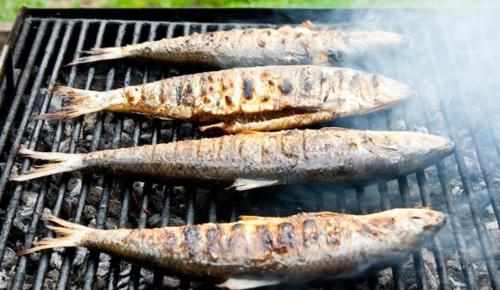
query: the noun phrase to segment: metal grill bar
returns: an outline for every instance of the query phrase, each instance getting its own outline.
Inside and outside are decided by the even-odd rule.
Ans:
[[[14,47],[12,54],[12,65],[14,69],[18,63],[19,58],[21,53],[24,49],[25,41],[28,33],[29,33],[31,26],[31,21],[25,21],[22,27],[22,29],[17,42]],[[3,103],[6,98],[6,94],[8,82],[4,81],[0,88],[0,109]],[[14,76],[10,76],[12,82],[17,86],[18,77],[15,81]],[[9,76],[5,76],[6,81]],[[2,153],[1,149],[0,153]]]
[[[41,256],[38,269],[35,278],[33,285],[33,289],[36,290],[42,289],[49,261],[49,254],[45,252],[41,254]],[[68,176],[67,174],[63,174],[61,181],[61,186],[59,187],[58,196],[53,209],[51,213],[57,216],[62,206],[63,198],[67,186]],[[74,57],[77,57],[82,49],[84,41],[85,41],[88,28],[88,22],[82,22],[78,39],[78,41],[74,55]],[[63,122],[59,120],[57,127],[51,150],[53,152],[59,151],[60,141],[61,143]],[[74,85],[76,74],[76,67],[72,67],[67,85],[70,86]],[[74,152],[76,147],[76,140],[74,144],[70,144],[69,152]],[[47,236],[50,238],[53,237],[53,233],[49,232]],[[47,177],[44,181],[45,186],[47,187],[48,179]]]
[[[380,199],[380,208],[387,209],[397,206],[437,206],[433,200],[441,197],[450,216],[450,223],[446,230],[451,232],[454,240],[450,243],[437,237],[432,242],[431,249],[436,265],[436,273],[441,288],[450,289],[454,287],[450,279],[446,262],[450,253],[458,252],[463,274],[463,279],[468,289],[478,289],[478,276],[472,266],[473,259],[468,252],[468,241],[462,235],[469,220],[475,231],[473,235],[481,250],[481,262],[487,267],[493,288],[497,287],[495,264],[479,207],[472,192],[475,180],[471,179],[471,168],[463,161],[465,148],[460,147],[454,159],[448,159],[435,166],[411,176],[398,178],[397,183],[387,182],[378,184],[377,189]],[[189,34],[194,31],[203,32],[212,27],[225,30],[239,25],[231,23],[208,23],[176,22],[160,23],[144,21],[71,20],[32,18],[25,25],[15,46],[22,47],[32,28],[40,30],[45,22],[44,35],[37,33],[38,45],[25,53],[28,57],[16,86],[21,104],[23,99],[19,96],[31,86],[32,96],[23,108],[24,114],[14,144],[19,138],[19,145],[28,120],[36,105],[41,103],[40,112],[46,112],[52,96],[48,93],[37,94],[37,80],[44,81],[45,75],[41,68],[55,61],[48,47],[52,40],[54,44],[61,43],[54,66],[54,70],[47,78],[47,89],[55,84],[66,51],[76,57],[86,44],[96,36],[94,47],[109,46],[107,35],[117,29],[118,34],[114,34],[115,46],[128,42],[128,28],[133,28],[131,43],[140,42],[142,30],[149,31],[148,40],[156,39],[157,30],[165,30],[167,37]],[[162,192],[163,206],[159,223],[163,226],[170,224],[172,215],[179,215],[175,202],[182,202],[186,207],[181,214],[186,224],[221,220],[229,211],[218,212],[219,190],[210,191],[207,205],[198,204],[198,192],[195,187],[187,188],[185,201],[177,201],[172,184],[164,185],[145,182],[139,202],[139,215],[137,219],[139,227],[146,227],[149,213],[143,210],[152,206],[154,191]],[[425,126],[433,133],[457,138],[457,124],[450,124],[452,111],[446,111],[446,106],[440,103],[437,111],[431,106],[420,111],[421,118],[404,112],[409,106],[386,113],[378,114],[345,122],[349,126],[362,128],[399,130],[412,129],[414,125]],[[103,228],[111,198],[118,196],[121,202],[117,227],[126,227],[129,212],[136,206],[130,203],[133,188],[131,182],[123,184],[106,175],[101,179],[95,180],[91,175],[84,175],[73,220],[79,223],[91,189],[102,184],[102,191],[97,207],[96,227]],[[349,212],[366,213],[379,210],[376,206],[368,206],[373,190],[359,186],[352,190],[338,190],[332,204],[325,205],[324,190],[316,190],[314,198],[314,210],[327,209]],[[498,202],[495,195],[494,173],[498,171],[485,161],[489,158],[496,158],[480,151],[487,135],[474,131],[479,124],[465,124],[468,129],[467,133],[474,142],[472,150],[476,153],[476,162],[489,193],[489,199],[498,223]],[[413,256],[413,273],[400,264],[392,268],[395,289],[409,288],[407,278],[415,279],[418,289],[430,288],[422,252],[418,251]],[[105,277],[108,290],[126,286],[131,290],[144,287],[139,264],[133,265],[126,285],[122,285],[120,273],[129,268],[122,268],[118,258],[111,257],[110,267]],[[101,148],[102,133],[112,134],[111,148],[120,147],[125,116],[117,114],[114,124],[114,132],[103,132],[104,120],[107,114],[102,113],[97,116],[96,128],[89,146],[90,150]],[[20,197],[30,188],[31,183],[16,186],[9,198],[9,205],[5,217],[10,223],[3,224],[0,239],[0,254],[3,255]],[[42,179],[42,186],[36,202],[29,231],[25,235],[24,246],[29,246],[36,235],[39,216],[44,209],[52,178]],[[149,143],[162,142],[163,129],[166,125],[171,131],[167,141],[174,141],[185,137],[185,128],[177,122],[163,122],[155,121]],[[96,288],[96,274],[104,255],[91,251],[87,258],[87,265],[81,282],[84,289]],[[73,250],[65,250],[56,289],[66,289],[72,274]],[[471,212],[471,220],[458,210],[452,192],[451,179],[458,179],[465,190],[465,197]],[[230,219],[235,220],[240,211],[249,209],[252,194],[245,193],[229,198]],[[33,285],[33,289],[43,289],[49,265],[49,254],[42,253]],[[52,213],[59,216],[67,188],[70,174],[63,174],[59,182],[59,188]],[[23,285],[28,258],[18,260],[11,289],[20,289]],[[111,89],[122,77],[118,67],[113,66],[105,71],[105,89]],[[68,151],[74,153],[81,139],[82,123],[80,119],[74,123]],[[143,126],[151,124],[149,120],[135,119],[132,142],[134,146],[142,143]],[[337,285],[346,288],[378,288],[376,276],[371,276],[367,282],[343,282]],[[102,75],[98,64],[89,67],[84,88],[89,89],[93,83],[98,84],[97,77]],[[28,139],[30,148],[35,148],[44,123],[38,120]],[[59,122],[53,136],[52,151],[58,151],[63,137],[63,122]],[[67,86],[74,86],[79,79],[76,70],[87,66],[71,67]],[[428,190],[434,180],[441,183],[442,196],[436,197]],[[433,45],[425,27],[421,32],[426,48],[432,55]],[[158,289],[163,287],[163,273],[157,270],[154,274],[153,285]],[[135,69],[131,66],[125,70],[123,87],[131,83]],[[143,82],[159,79],[154,70],[144,69]],[[6,168],[12,168],[18,150],[13,148],[7,157]],[[32,85],[24,76],[29,76],[40,60],[41,64]],[[4,191],[9,172],[3,172],[0,181],[0,198]],[[435,59],[430,59],[432,74],[438,76],[440,68]],[[497,137],[493,131],[487,146],[499,148]],[[200,286],[183,279],[180,287],[186,289]],[[436,77],[437,85],[434,90],[442,94],[443,81]],[[47,46],[43,57],[39,56],[38,47],[47,41]],[[311,210],[300,198],[294,201],[305,210]],[[273,210],[278,214],[289,213],[278,205]],[[20,60],[21,51],[17,52],[13,57],[14,63]],[[72,39],[79,39],[75,49],[70,43]],[[29,161],[23,160],[23,171],[29,167]],[[197,211],[203,205],[207,210],[205,215]],[[189,137],[199,138],[194,130]],[[419,196],[413,193],[414,187],[419,189]],[[450,54],[449,64],[457,57]],[[419,94],[421,98],[429,98],[424,94]],[[424,99],[424,103],[437,101]],[[79,34],[71,37],[79,29]]]
[[[24,117],[21,122],[21,126],[15,140],[8,159],[12,161],[6,164],[2,175],[6,176],[12,166],[12,164],[20,144],[23,132],[26,127],[32,109],[46,69],[49,57],[54,47],[55,41],[61,25],[59,21],[54,28],[42,63],[35,79],[30,100],[26,108]],[[0,261],[3,257],[7,238],[10,232],[12,222],[19,203],[20,194],[24,185],[17,185],[7,209],[7,213],[0,233]],[[26,87],[29,74],[24,74],[21,80],[22,84],[19,86]],[[28,61],[31,62],[30,69],[33,65],[34,59],[36,55],[36,50],[33,50]],[[29,165],[29,161],[25,160],[22,167],[22,171],[28,170]],[[42,22],[41,29],[45,32],[47,26],[47,22]],[[44,34],[43,32],[34,40],[40,42]],[[4,188],[0,188],[0,198]],[[18,91],[19,99],[20,100],[22,93]],[[7,119],[12,115],[15,115],[10,113]],[[8,134],[8,131],[3,133]],[[15,108],[12,112],[15,112]]]
[[[74,258],[75,250],[71,249],[65,251],[65,253],[57,282],[56,289],[61,290],[67,288],[67,283],[72,259]],[[80,191],[80,196],[78,202],[78,206],[74,220],[77,224],[80,220],[82,208],[87,196],[88,185],[85,181],[87,178],[82,179],[82,187]],[[75,122],[70,145],[70,152],[74,152],[76,148],[76,144],[79,138],[82,122],[81,118]],[[102,40],[106,23],[100,23],[94,47],[95,48],[100,47]],[[95,73],[95,68],[91,66],[88,72],[85,87],[86,90],[90,89],[90,85]],[[95,136],[100,136],[100,132],[96,123]],[[97,145],[94,138],[90,149]],[[99,114],[98,119],[100,119],[102,114]],[[65,191],[59,192],[64,195]]]
[[[471,179],[471,171],[465,163],[463,151],[466,150],[460,146],[458,146],[455,154],[457,161],[460,176],[461,175],[464,187],[464,191],[470,205],[470,209],[474,225],[478,233],[480,243],[483,253],[490,278],[494,289],[500,289],[500,275],[491,250],[491,244],[479,211],[480,205],[472,191],[471,186],[473,182]],[[449,40],[444,36],[446,47],[450,53],[449,52],[450,59],[454,59],[454,53],[450,48]],[[466,127],[470,129],[468,131],[469,135],[472,135],[472,139],[475,140],[475,134],[471,134],[470,122],[467,117]],[[442,108],[446,119],[450,120],[448,108]],[[463,87],[459,82],[458,87],[460,92],[465,92]],[[490,197],[493,195],[487,185],[487,190]],[[498,208],[494,202],[491,203],[493,209]],[[480,155],[482,150],[474,150],[478,153],[475,155]],[[484,173],[483,166],[479,162],[482,173]],[[487,180],[489,177],[483,174],[483,178]],[[489,201],[495,201],[491,197]],[[492,183],[485,181],[490,185]],[[498,209],[494,211],[498,213]],[[449,122],[449,124],[454,122]]]
[[[498,289],[499,283],[498,272],[490,250],[491,247],[488,240],[485,230],[484,225],[480,220],[479,214],[477,210],[478,204],[471,195],[471,181],[470,179],[471,173],[466,167],[463,155],[464,148],[462,148],[461,144],[457,142],[454,156],[458,166],[458,170],[462,181],[464,191],[468,201],[469,207],[474,225],[479,237],[479,239],[488,271],[494,288]],[[450,114],[446,105],[441,105],[441,111],[443,112],[444,118],[447,122],[448,131],[453,140],[458,140],[454,130],[453,123],[449,121],[450,119]],[[437,84],[443,84],[439,77],[440,73],[433,65]],[[431,50],[430,54],[429,54],[435,63],[434,54]],[[444,93],[438,89],[439,92]]]
[[[36,234],[36,228],[44,205],[47,192],[46,186],[43,187],[38,197],[34,211],[31,226],[30,224],[30,229],[25,238],[25,242],[24,247],[30,247]],[[54,69],[50,77],[47,87],[49,88],[53,86],[56,81],[62,62],[63,56],[66,51],[70,37],[74,27],[74,22],[71,22],[66,25],[64,35],[57,58],[54,65]],[[23,256],[18,259],[17,271],[12,283],[11,289],[21,289],[24,276],[24,272],[27,261],[27,257]],[[30,144],[32,149],[36,147],[36,143],[42,128],[43,121],[38,119]],[[40,112],[46,112],[51,98],[50,93],[48,93],[40,110]],[[59,20],[56,24],[54,31],[49,44],[53,42],[56,37],[62,23]],[[42,63],[42,66],[46,66],[50,52],[49,50]]]

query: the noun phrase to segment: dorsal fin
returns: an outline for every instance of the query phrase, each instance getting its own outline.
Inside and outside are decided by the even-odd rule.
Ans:
[[[312,30],[316,30],[317,28],[313,23],[313,22],[309,20],[305,20],[304,22],[299,25],[301,26]]]
[[[269,217],[256,216],[248,215],[240,215],[239,218],[240,221],[250,221],[263,220],[269,218]]]

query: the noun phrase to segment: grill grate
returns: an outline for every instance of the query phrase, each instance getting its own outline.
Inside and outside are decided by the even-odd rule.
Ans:
[[[140,21],[78,18],[92,10],[75,11],[51,10],[44,12],[28,10],[12,50],[13,72],[7,71],[14,83],[11,91],[4,76],[0,88],[0,109],[1,114],[0,154],[2,169],[0,180],[0,260],[4,260],[1,271],[8,271],[5,262],[11,255],[9,251],[31,246],[33,239],[53,235],[38,221],[44,209],[82,224],[93,224],[96,228],[119,227],[144,227],[235,220],[239,214],[286,215],[301,211],[331,210],[344,212],[367,213],[397,207],[431,206],[449,214],[449,222],[440,235],[432,240],[426,249],[415,252],[410,259],[383,271],[372,271],[362,278],[318,284],[324,288],[387,288],[450,289],[462,287],[469,289],[500,289],[499,260],[499,216],[500,150],[497,106],[490,100],[498,86],[495,82],[499,75],[495,62],[498,52],[476,49],[489,47],[486,40],[499,41],[499,34],[491,27],[472,26],[459,39],[450,32],[452,25],[421,24],[416,20],[410,25],[401,25],[401,20],[409,14],[401,11],[388,18],[385,11],[339,11],[327,12],[342,26],[358,25],[356,21],[383,17],[386,28],[399,30],[410,38],[412,44],[398,56],[387,56],[347,65],[385,74],[411,83],[418,93],[418,98],[393,110],[360,117],[333,121],[332,125],[381,130],[427,130],[432,133],[451,137],[457,144],[455,154],[424,171],[367,187],[341,188],[302,185],[233,194],[216,187],[193,185],[182,187],[171,184],[115,180],[113,176],[73,173],[17,184],[6,182],[12,170],[28,170],[32,162],[16,155],[21,144],[26,144],[31,150],[77,152],[160,143],[200,137],[195,125],[121,114],[101,113],[67,122],[47,122],[31,119],[32,115],[54,109],[61,105],[47,89],[56,84],[99,90],[109,89],[147,82],[174,75],[200,71],[198,67],[168,67],[153,63],[145,64],[131,60],[70,67],[61,66],[79,55],[80,51],[95,47],[117,46],[168,37],[251,26],[264,26],[297,21],[300,10],[278,13],[274,10],[247,10],[256,18],[250,20],[238,10],[194,10],[194,16],[183,10],[142,11],[137,13],[155,20],[165,11],[173,22]],[[168,285],[184,289],[205,287],[204,282],[183,280],[177,283],[159,271],[153,273],[98,252],[69,249],[16,259],[10,284],[10,289],[34,288],[133,289],[162,288]],[[108,12],[113,18],[129,19],[132,10]],[[395,63],[404,63],[405,68],[386,65],[388,57],[396,58]],[[324,17],[326,12],[305,10],[304,18],[320,14]],[[485,68],[488,73],[463,68]],[[96,10],[98,17],[103,19],[104,11]],[[415,79],[414,71],[424,74]]]

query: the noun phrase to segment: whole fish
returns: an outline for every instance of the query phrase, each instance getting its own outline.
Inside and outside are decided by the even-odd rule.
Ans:
[[[388,107],[407,98],[412,94],[412,90],[405,84],[386,77],[351,69],[306,65],[296,66],[274,66],[233,69],[174,77],[150,83],[102,92],[82,90],[65,87],[55,87],[52,92],[72,95],[71,105],[61,111],[37,116],[43,119],[66,119],[101,110],[144,114],[166,118],[206,122],[218,122],[201,127],[201,130],[219,129],[227,133],[235,133],[243,131],[266,131],[286,129],[307,125],[339,117],[366,113]]]
[[[209,279],[220,284],[216,286],[232,289],[246,289],[299,280],[309,280],[352,275],[378,263],[391,261],[403,257],[421,246],[425,240],[437,233],[447,220],[443,213],[427,209],[393,209],[387,211],[366,215],[354,215],[330,212],[302,213],[287,217],[271,217],[243,216],[240,221],[229,223],[212,223],[150,229],[125,229],[99,230],[68,222],[50,215],[43,217],[59,226],[47,226],[63,237],[44,239],[36,242],[33,248],[23,250],[18,253],[22,255],[45,249],[64,247],[83,247],[95,249],[152,267],[160,267],[179,275],[191,277],[195,279]]]
[[[170,143],[100,151],[78,154],[38,152],[25,149],[20,150],[21,154],[34,158],[57,162],[38,167],[23,175],[10,177],[16,181],[22,181],[57,173],[72,171],[86,168],[119,175],[130,174],[161,180],[203,180],[224,183],[234,182],[232,186],[239,190],[289,183],[308,182],[363,183],[405,175],[426,167],[450,154],[453,149],[453,142],[447,138],[414,132],[385,132],[353,130],[338,128],[325,128],[317,130],[297,130],[273,132],[256,132],[195,140],[178,141]]]
[[[400,34],[382,31],[346,31],[322,28],[318,28],[308,21],[298,27],[284,26],[277,29],[260,28],[235,29],[227,31],[219,31],[165,39],[120,47],[96,48],[88,52],[88,56],[81,57],[73,61],[69,65],[129,57],[149,59],[174,63],[191,63],[222,67],[222,68],[279,64],[287,65],[294,64],[321,64],[328,63],[330,58],[338,59],[358,57],[384,50],[391,51],[396,50],[407,42]]]

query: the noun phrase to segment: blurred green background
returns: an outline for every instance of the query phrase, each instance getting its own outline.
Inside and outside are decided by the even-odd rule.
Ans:
[[[336,8],[393,7],[403,8],[414,7],[469,7],[475,5],[495,2],[497,1],[485,1],[463,0],[456,1],[450,0],[441,1],[423,0],[310,0],[308,1],[300,0],[196,0],[0,0],[0,21],[6,21],[13,20],[17,14],[21,6],[26,6],[34,8],[67,8],[90,7],[101,7],[106,8],[117,7],[121,8],[132,7],[144,8],[151,7],[284,7],[307,8]]]

